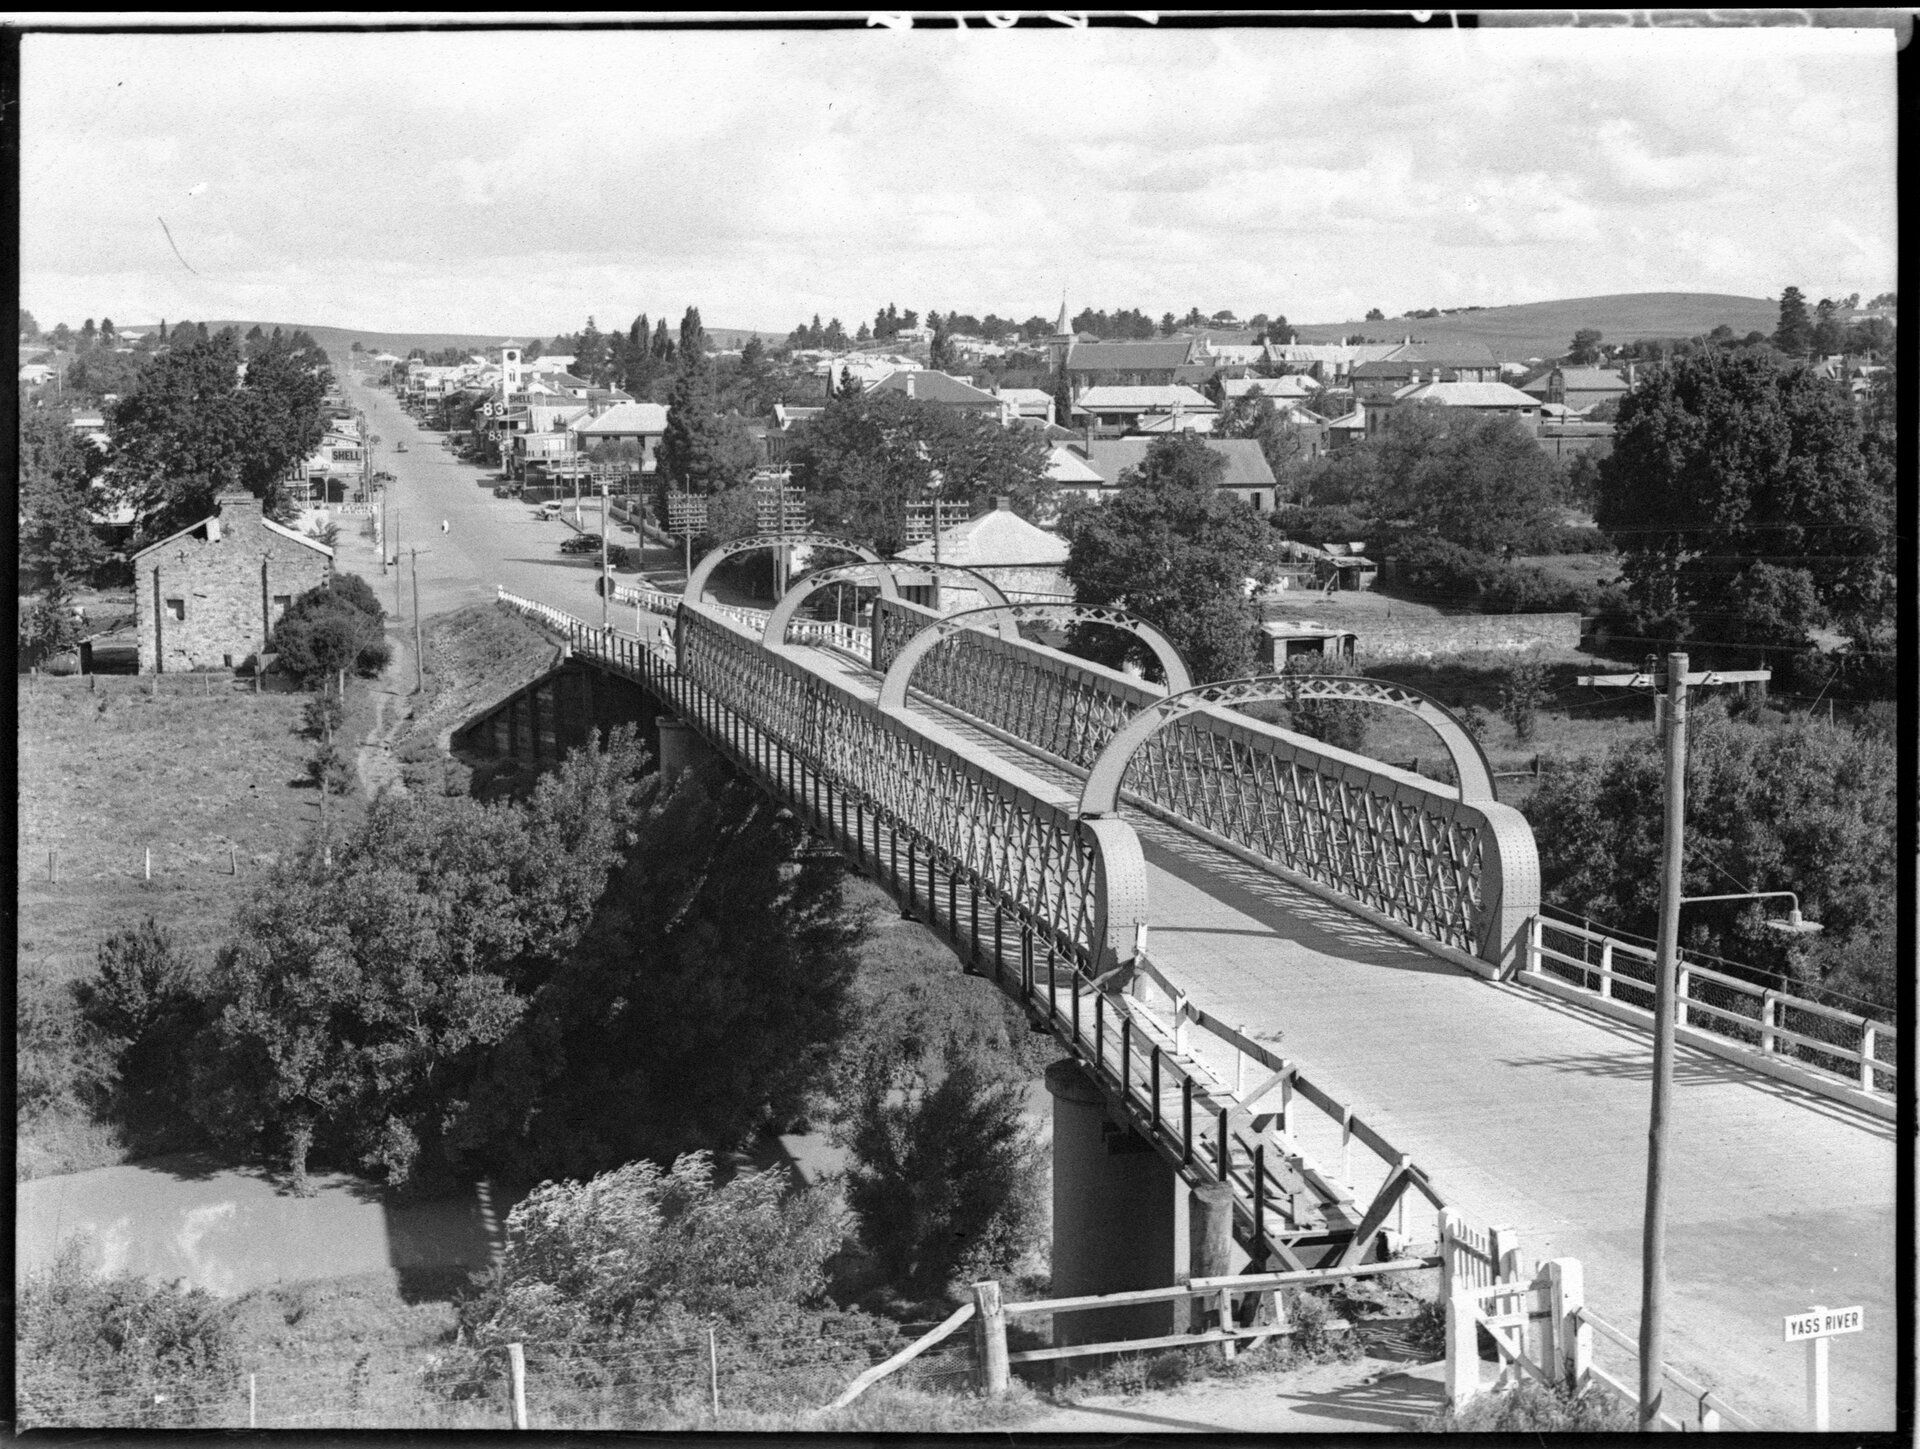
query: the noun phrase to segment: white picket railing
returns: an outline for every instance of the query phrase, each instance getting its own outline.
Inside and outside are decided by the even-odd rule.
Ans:
[[[1676,1027],[1698,1044],[1736,1049],[1772,1063],[1815,1090],[1857,1101],[1863,1096],[1890,1110],[1899,1086],[1898,1029],[1890,1023],[1756,984],[1683,958],[1678,965],[1675,984]],[[1578,924],[1536,915],[1530,921],[1518,981],[1651,1015],[1655,950]],[[1795,1029],[1788,1021],[1802,1028],[1822,1026],[1826,1036]]]
[[[1521,1255],[1517,1238],[1510,1229],[1471,1230],[1455,1213],[1443,1212],[1440,1219],[1441,1300],[1447,1309],[1445,1382],[1448,1406],[1457,1413],[1487,1388],[1480,1380],[1479,1330],[1484,1328],[1497,1349],[1500,1367],[1494,1390],[1529,1377],[1549,1386],[1568,1386],[1576,1392],[1601,1391],[1638,1413],[1638,1346],[1631,1337],[1599,1317],[1585,1303],[1583,1270],[1579,1259],[1556,1259],[1531,1267]],[[1717,1431],[1727,1427],[1750,1432],[1761,1427],[1671,1365],[1663,1365],[1660,1418],[1663,1429]],[[1624,1351],[1627,1360],[1610,1371],[1595,1362],[1595,1336]]]

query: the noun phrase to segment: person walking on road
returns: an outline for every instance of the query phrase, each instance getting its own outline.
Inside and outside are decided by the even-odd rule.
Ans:
[[[441,526],[443,536],[449,533],[449,524],[447,520],[443,519]]]

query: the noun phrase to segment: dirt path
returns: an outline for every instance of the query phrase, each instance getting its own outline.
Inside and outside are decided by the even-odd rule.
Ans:
[[[1158,1392],[1090,1397],[1070,1407],[1053,1408],[1020,1428],[1023,1433],[1299,1433],[1407,1432],[1422,1417],[1439,1412],[1443,1404],[1442,1365],[1418,1365],[1369,1355],[1350,1363],[1321,1364],[1234,1379],[1213,1379]]]
[[[403,731],[410,714],[403,681],[412,678],[412,659],[410,645],[401,641],[397,632],[392,639],[393,655],[388,668],[372,686],[376,712],[373,725],[355,755],[362,794],[370,801],[383,789],[390,788],[401,794],[408,793],[403,772],[393,750],[394,739]]]

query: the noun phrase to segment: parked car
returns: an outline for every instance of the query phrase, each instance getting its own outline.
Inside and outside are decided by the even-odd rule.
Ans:
[[[561,512],[561,505],[557,502],[550,501],[540,504],[535,510],[535,517],[542,521],[551,521],[557,519]]]
[[[568,554],[581,554],[599,551],[602,545],[602,536],[597,533],[583,533],[570,536],[562,541],[560,546],[561,552]]]
[[[403,441],[395,443],[395,451],[403,453],[408,451],[408,445]]]

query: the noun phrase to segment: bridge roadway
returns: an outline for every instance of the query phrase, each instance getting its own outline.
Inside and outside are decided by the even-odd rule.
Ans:
[[[1159,969],[1220,1019],[1284,1033],[1283,1051],[1413,1158],[1468,1220],[1514,1227],[1529,1258],[1579,1257],[1594,1311],[1629,1334],[1637,1332],[1651,1044],[1647,1035],[1517,986],[1491,983],[1352,916],[1145,812],[1126,807],[1150,868],[1150,957]],[[1869,1332],[1837,1342],[1832,1353],[1832,1428],[1843,1431],[1894,1427],[1894,1127],[1683,1046],[1676,1061],[1669,1197],[1669,1359],[1768,1428],[1798,1428],[1804,1415],[1804,1349],[1782,1343],[1781,1315],[1813,1305],[1865,1305]],[[924,697],[913,699],[915,722],[960,737],[1070,803],[1078,798],[1079,777]],[[834,650],[807,649],[808,662],[874,698],[880,676]],[[1316,1136],[1304,1113],[1305,1148],[1324,1166],[1341,1162],[1338,1129]],[[1231,1050],[1215,1055],[1198,1032],[1189,1041],[1230,1079]],[[1379,1168],[1354,1183],[1363,1203],[1380,1183]],[[1619,1351],[1600,1344],[1600,1363],[1621,1367]]]

